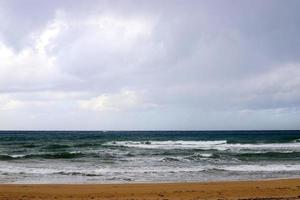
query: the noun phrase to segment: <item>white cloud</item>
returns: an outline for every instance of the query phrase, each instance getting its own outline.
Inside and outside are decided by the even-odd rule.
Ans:
[[[145,102],[141,94],[135,91],[131,90],[123,90],[118,93],[110,94],[103,94],[99,96],[86,100],[80,100],[79,103],[80,108],[95,111],[120,111],[137,108],[154,107],[155,107],[155,104]]]
[[[19,108],[23,106],[23,102],[20,101],[12,98],[8,95],[0,95],[0,111],[5,111],[14,110]]]
[[[262,109],[267,108],[275,108],[296,107],[300,108],[300,63],[291,63],[272,67],[269,71],[259,74],[256,76],[245,80],[239,83],[238,91],[241,99],[237,100],[242,104],[247,104],[251,107]]]
[[[33,33],[32,36],[35,42],[35,48],[39,54],[45,53],[48,53],[45,51],[52,51],[55,46],[54,40],[59,36],[59,34],[68,29],[68,26],[64,19],[64,12],[62,11],[57,11],[56,18],[52,20],[51,21],[41,32]]]
[[[54,42],[57,37],[66,29],[66,25],[60,17],[56,17],[45,26],[43,30],[34,32],[31,33],[31,44],[24,46],[18,51],[4,43],[0,39],[0,91],[15,91],[38,90],[52,89],[62,82],[70,81],[72,77],[62,72],[56,61],[56,56],[50,53],[56,45]]]
[[[141,17],[139,18],[126,18],[121,16],[113,15],[101,15],[99,16],[92,16],[85,21],[84,24],[88,26],[96,27],[97,31],[102,34],[111,39],[110,43],[111,42],[117,42],[113,40],[117,38],[118,38],[118,40],[122,39],[129,40],[135,39],[142,36],[148,36],[151,34],[152,30],[152,25],[149,20]]]
[[[65,22],[68,27],[55,41],[56,45],[55,52],[57,56],[57,62],[63,72],[70,74],[75,77],[90,84],[96,83],[99,89],[103,85],[109,85],[105,83],[119,78],[118,87],[116,90],[120,90],[120,83],[124,78],[126,74],[131,74],[135,72],[139,69],[143,69],[142,63],[146,60],[150,60],[154,58],[146,54],[150,51],[157,52],[156,48],[152,46],[153,40],[152,32],[155,26],[155,19],[151,19],[146,17],[142,17],[136,18],[114,14],[99,14],[85,17],[81,19],[73,19],[72,16],[65,16]]]

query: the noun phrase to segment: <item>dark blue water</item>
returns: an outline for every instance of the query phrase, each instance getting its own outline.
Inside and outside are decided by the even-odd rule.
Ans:
[[[0,131],[0,182],[10,183],[14,182],[21,183],[25,182],[36,183],[76,183],[87,182],[96,183],[119,182],[152,182],[197,181],[255,179],[267,178],[300,177],[300,131],[109,131],[105,132],[99,131]]]

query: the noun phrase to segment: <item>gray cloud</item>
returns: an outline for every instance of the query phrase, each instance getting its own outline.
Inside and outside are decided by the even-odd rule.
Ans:
[[[50,128],[59,129],[257,129],[295,129],[299,128],[300,86],[300,37],[300,17],[298,13],[299,1],[233,1],[229,2],[205,1],[163,1],[86,1],[82,2],[66,1],[53,1],[45,2],[33,0],[24,2],[12,1],[1,1],[0,28],[0,114],[0,128],[9,129],[19,128],[32,129],[49,128],[42,120],[50,121]],[[21,122],[16,126],[13,121]]]

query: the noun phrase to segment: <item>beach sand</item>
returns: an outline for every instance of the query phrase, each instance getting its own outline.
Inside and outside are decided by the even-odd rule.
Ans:
[[[79,200],[97,199],[122,200],[186,200],[209,199],[214,199],[219,200],[224,199],[258,199],[269,200],[290,199],[288,200],[300,199],[300,179],[286,179],[282,180],[248,181],[222,182],[200,183],[167,183],[145,184],[72,184],[4,184],[0,185],[0,200],[4,199],[11,200],[15,199],[19,200],[36,199],[52,199],[63,200],[70,199]]]

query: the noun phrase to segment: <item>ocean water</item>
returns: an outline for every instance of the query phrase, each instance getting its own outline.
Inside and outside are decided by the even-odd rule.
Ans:
[[[0,183],[112,183],[135,182],[184,182],[207,181],[239,180],[300,177],[300,131],[106,131],[0,131]]]

